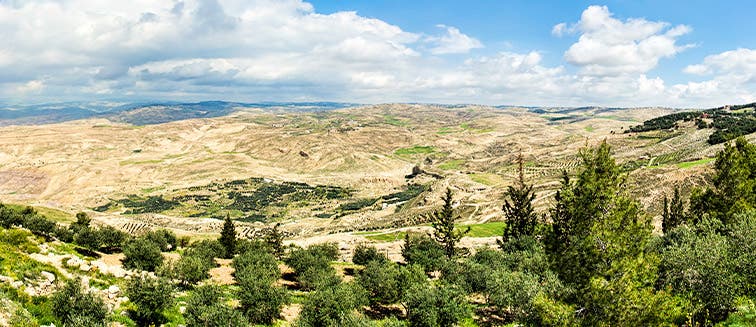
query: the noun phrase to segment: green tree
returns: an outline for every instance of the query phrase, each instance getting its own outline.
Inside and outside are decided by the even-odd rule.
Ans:
[[[223,298],[223,291],[219,286],[211,285],[204,285],[196,288],[189,296],[184,314],[187,327],[239,327],[248,326],[249,324],[245,317],[239,311],[226,304],[227,300]]]
[[[356,279],[357,283],[368,292],[371,304],[379,303],[382,304],[390,304],[398,302],[401,298],[402,293],[401,276],[401,271],[398,265],[392,262],[380,261],[369,261],[364,270],[360,272]]]
[[[355,283],[338,283],[337,285],[329,287],[323,287],[319,288],[313,292],[303,301],[301,313],[299,317],[298,325],[312,327],[329,326],[342,326],[342,321],[348,316],[353,314],[359,308],[367,304],[367,295],[365,291]]]
[[[225,250],[224,257],[228,259],[232,258],[236,252],[236,242],[237,242],[234,222],[231,219],[229,215],[227,215],[224,222],[220,237],[218,240]]]
[[[442,245],[445,254],[447,258],[452,258],[456,253],[456,245],[463,236],[470,231],[470,227],[463,231],[457,230],[455,224],[456,216],[453,211],[453,199],[451,189],[447,188],[444,198],[443,197],[444,205],[440,210],[433,213],[429,216],[434,231],[433,236],[436,242]]]
[[[404,305],[407,310],[407,319],[412,327],[449,327],[457,325],[462,320],[471,316],[471,307],[467,301],[464,292],[457,287],[452,285],[440,285],[432,286],[426,283],[415,285],[409,289],[404,297]]]
[[[363,244],[358,244],[353,251],[353,255],[352,262],[356,264],[362,265],[366,265],[372,261],[378,261],[382,262],[389,261],[385,254],[379,252],[374,246],[370,246]]]
[[[641,253],[651,233],[650,221],[640,211],[638,204],[623,193],[625,179],[611,155],[611,150],[607,142],[602,142],[598,147],[581,150],[580,155],[583,163],[578,172],[576,181],[572,182],[565,174],[561,188],[556,195],[556,204],[552,211],[552,230],[547,237],[546,245],[553,269],[569,286],[574,287],[578,294],[583,294],[593,276],[604,274],[611,268],[612,262],[630,256],[635,256]]]
[[[263,276],[268,276],[277,272],[280,276],[277,266],[275,271],[269,271],[259,267],[256,267],[240,271],[235,274],[235,278],[239,287],[237,295],[240,302],[240,308],[250,322],[260,324],[269,324],[279,317],[283,306],[288,302],[288,296],[286,290],[279,286],[273,286],[274,280]]]
[[[715,175],[713,179],[713,188],[691,194],[691,211],[694,216],[701,217],[705,214],[711,215],[728,225],[734,215],[754,209],[756,202],[756,145],[750,144],[744,137],[738,137],[733,147],[727,142],[723,150],[718,153],[715,163]]]
[[[101,244],[99,236],[96,230],[89,227],[79,227],[77,231],[73,238],[74,242],[78,245],[90,250],[95,251],[99,250]]]
[[[679,187],[675,187],[673,193],[671,204],[666,196],[664,198],[664,209],[662,217],[662,228],[664,233],[668,233],[670,231],[674,228],[685,222],[685,217],[684,206],[683,201],[680,195],[680,191]]]
[[[276,223],[274,226],[266,229],[264,239],[273,251],[273,254],[279,259],[283,258],[284,250],[284,246],[283,242],[284,238],[284,234],[279,228],[281,223]]]
[[[91,219],[87,214],[83,212],[80,212],[76,214],[76,221],[71,224],[71,229],[75,232],[83,228],[88,228],[90,227]]]
[[[123,244],[128,238],[127,234],[111,226],[103,226],[98,229],[97,233],[100,245],[100,249],[104,252],[108,253],[112,253],[120,250]]]
[[[79,326],[73,323],[75,320],[85,318],[98,323],[103,326],[107,315],[108,310],[101,298],[90,292],[85,292],[82,287],[81,280],[77,278],[75,279],[68,279],[62,289],[52,295],[50,299],[53,314],[59,319],[64,326]]]
[[[401,251],[403,257],[408,264],[415,264],[421,266],[427,272],[436,271],[440,269],[444,260],[445,256],[444,248],[438,243],[427,235],[411,236],[409,233],[405,235],[405,239]]]
[[[203,280],[209,278],[209,271],[211,268],[203,258],[189,255],[183,255],[178,260],[164,264],[163,271],[160,272],[162,276],[178,280],[180,286],[185,289],[189,288]]]
[[[287,265],[293,269],[295,276],[301,287],[307,290],[311,290],[317,288],[322,285],[333,285],[337,283],[339,279],[335,274],[335,269],[330,265],[331,261],[335,260],[339,249],[332,244],[323,244],[319,245],[313,245],[305,249],[296,249],[292,250],[284,261]]]
[[[533,185],[526,184],[525,180],[522,154],[518,155],[519,177],[515,186],[510,185],[505,192],[505,201],[502,209],[506,220],[506,224],[503,232],[503,236],[499,243],[501,245],[513,239],[516,239],[522,236],[533,236],[538,220],[538,216],[535,212],[532,203],[536,196],[533,190]]]
[[[160,325],[165,322],[164,311],[173,304],[173,288],[170,283],[162,279],[150,277],[144,274],[133,277],[126,283],[125,294],[134,307],[130,312],[132,319],[140,326]]]
[[[153,271],[163,263],[163,257],[159,246],[152,242],[142,237],[127,242],[123,249],[124,257],[121,261],[125,269],[135,269],[149,271]]]

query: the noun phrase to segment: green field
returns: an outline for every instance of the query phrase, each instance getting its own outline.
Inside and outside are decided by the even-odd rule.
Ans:
[[[432,153],[436,151],[435,147],[431,146],[415,146],[411,147],[397,149],[394,153],[396,155],[407,155],[424,154],[428,154]]]
[[[677,167],[683,169],[689,168],[693,167],[710,163],[716,160],[714,159],[716,158],[706,158],[698,160],[686,162],[682,162],[677,164]]]
[[[443,163],[437,167],[443,170],[457,170],[459,169],[461,165],[465,163],[465,160],[457,159],[453,159],[455,160],[450,160]]]

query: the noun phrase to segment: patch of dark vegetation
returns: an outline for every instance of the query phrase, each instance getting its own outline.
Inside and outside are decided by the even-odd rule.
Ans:
[[[680,121],[687,122],[694,121],[697,128],[701,129],[708,128],[716,129],[710,136],[707,142],[712,145],[726,142],[734,139],[738,137],[756,132],[756,103],[723,107],[699,111],[694,111],[680,112],[651,119],[646,121],[641,125],[634,126],[628,129],[625,133],[635,133],[662,130],[674,129]]]
[[[180,202],[173,200],[167,200],[160,196],[150,196],[146,198],[142,198],[137,196],[131,196],[125,199],[118,200],[118,203],[122,204],[125,208],[131,208],[123,213],[126,214],[158,213],[172,209],[180,205]]]
[[[404,190],[386,195],[376,198],[372,198],[360,199],[355,201],[340,205],[337,209],[338,212],[358,211],[364,208],[370,207],[379,202],[387,204],[391,204],[402,203],[413,199],[422,193],[427,190],[427,186],[419,184],[408,184]]]

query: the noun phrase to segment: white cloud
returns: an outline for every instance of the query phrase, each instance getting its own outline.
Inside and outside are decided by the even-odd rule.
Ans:
[[[614,18],[606,7],[588,7],[577,24],[558,23],[551,30],[555,36],[579,35],[579,39],[565,53],[566,62],[579,66],[576,74],[558,64],[546,65],[541,51],[499,52],[483,56],[469,55],[470,50],[484,47],[480,41],[455,27],[440,25],[440,35],[416,34],[381,20],[361,16],[354,12],[318,13],[311,4],[298,0],[136,0],[125,2],[105,2],[97,0],[47,0],[0,2],[0,98],[47,100],[105,99],[132,96],[136,99],[195,100],[220,99],[243,101],[279,101],[330,100],[356,102],[431,102],[504,104],[641,106],[646,105],[702,105],[729,103],[754,95],[754,50],[741,49],[707,57],[701,63],[686,67],[685,72],[706,76],[711,80],[669,85],[650,72],[662,58],[670,58],[687,47],[676,44],[691,28],[633,18],[622,21]]]
[[[15,91],[22,93],[33,93],[41,91],[44,87],[45,86],[43,81],[36,80],[32,80],[17,87]]]
[[[434,54],[457,54],[468,53],[470,50],[478,48],[483,48],[483,44],[478,40],[460,32],[460,30],[454,27],[442,25],[438,25],[437,27],[446,29],[446,34],[439,37],[430,37],[425,40],[435,45],[429,50]]]
[[[564,57],[566,61],[581,68],[581,74],[590,75],[608,75],[645,73],[656,67],[660,59],[672,57],[691,45],[677,45],[677,38],[690,32],[691,28],[682,24],[669,29],[669,23],[648,21],[641,18],[634,18],[623,21],[616,19],[606,6],[590,6],[582,13],[580,21],[571,28],[580,33],[579,40],[566,51]],[[561,35],[568,29],[565,24],[556,25],[553,31]]]
[[[570,33],[570,29],[568,28],[566,23],[560,23],[553,26],[551,33],[555,36],[560,37],[568,33]]]

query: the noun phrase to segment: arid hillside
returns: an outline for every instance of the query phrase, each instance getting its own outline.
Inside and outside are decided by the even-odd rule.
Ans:
[[[622,133],[631,126],[672,111],[658,108],[630,109],[540,109],[396,104],[369,106],[318,112],[286,112],[247,108],[223,117],[185,120],[139,127],[102,119],[88,119],[55,124],[0,127],[0,201],[55,208],[71,212],[87,210],[99,221],[132,231],[155,225],[195,234],[217,231],[221,218],[230,215],[254,233],[255,227],[280,221],[293,236],[392,228],[423,224],[422,213],[436,206],[445,187],[453,188],[462,220],[471,223],[501,220],[501,192],[516,178],[516,156],[522,151],[526,177],[538,190],[537,206],[546,210],[563,171],[570,172],[579,162],[578,149],[605,140],[612,145],[617,160],[625,165],[629,175],[627,184],[650,212],[658,212],[660,197],[677,184],[687,191],[706,182],[705,177],[718,147],[705,143],[711,131],[683,125],[663,132]]]

